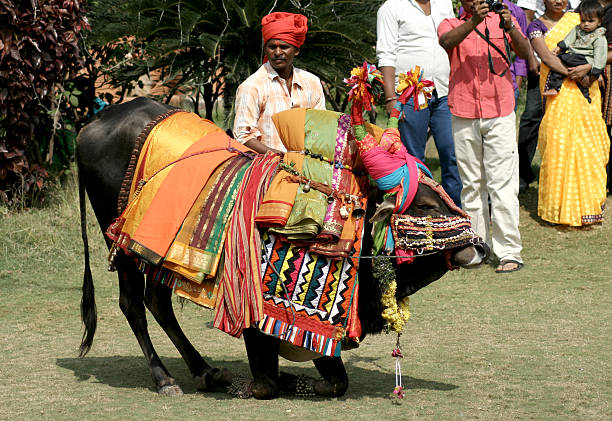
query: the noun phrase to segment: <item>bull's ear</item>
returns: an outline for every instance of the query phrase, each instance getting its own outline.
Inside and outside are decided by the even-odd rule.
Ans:
[[[374,214],[370,219],[370,223],[374,223],[383,220],[387,218],[392,214],[395,207],[395,203],[396,199],[394,195],[384,200],[381,204],[377,205],[376,210]]]

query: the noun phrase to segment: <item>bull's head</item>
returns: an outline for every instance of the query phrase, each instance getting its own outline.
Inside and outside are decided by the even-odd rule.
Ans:
[[[473,267],[483,262],[489,256],[489,247],[480,239],[475,236],[471,242],[440,250],[416,255],[412,262],[399,264],[393,259],[393,266],[397,283],[396,296],[398,300],[413,294],[422,288],[441,278],[449,269],[457,267]],[[420,182],[415,196],[410,205],[404,213],[417,218],[426,217],[451,219],[465,215],[432,179],[428,179],[427,182]],[[364,333],[378,333],[385,327],[385,322],[380,315],[383,309],[380,302],[381,290],[372,276],[366,276],[372,273],[372,260],[363,259],[360,263],[360,290],[359,313]],[[378,204],[375,209],[369,209],[367,217],[370,222],[389,219],[396,205],[395,197],[391,197]],[[372,236],[365,236],[361,254],[365,255],[372,251]]]

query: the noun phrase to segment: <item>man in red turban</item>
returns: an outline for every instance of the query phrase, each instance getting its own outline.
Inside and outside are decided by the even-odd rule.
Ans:
[[[262,18],[262,32],[264,43],[264,64],[253,74],[239,86],[236,97],[233,132],[235,139],[259,153],[264,153],[268,150],[282,152],[286,151],[273,123],[271,115],[293,108],[308,108],[325,109],[325,99],[321,83],[317,76],[293,66],[294,57],[298,55],[307,33],[307,19],[304,15],[282,12],[274,12]]]

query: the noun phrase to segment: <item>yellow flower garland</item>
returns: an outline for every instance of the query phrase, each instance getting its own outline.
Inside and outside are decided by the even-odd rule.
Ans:
[[[405,323],[410,319],[409,304],[409,297],[407,296],[400,300],[397,300],[395,296],[397,285],[395,280],[391,280],[382,295],[381,300],[383,307],[382,317],[386,320],[390,329],[398,333],[402,333]]]

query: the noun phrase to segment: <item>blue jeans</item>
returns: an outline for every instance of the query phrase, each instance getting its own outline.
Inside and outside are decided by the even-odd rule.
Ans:
[[[461,196],[462,184],[457,167],[451,123],[451,116],[446,96],[439,98],[435,89],[432,96],[428,103],[428,107],[422,110],[415,111],[412,98],[403,106],[403,114],[398,125],[402,141],[409,153],[424,162],[428,130],[430,127],[439,155],[441,168],[442,186],[456,204],[461,207]]]
[[[518,104],[518,100],[520,95],[520,92],[518,88],[516,89],[514,89],[515,104],[514,111],[516,112]]]

